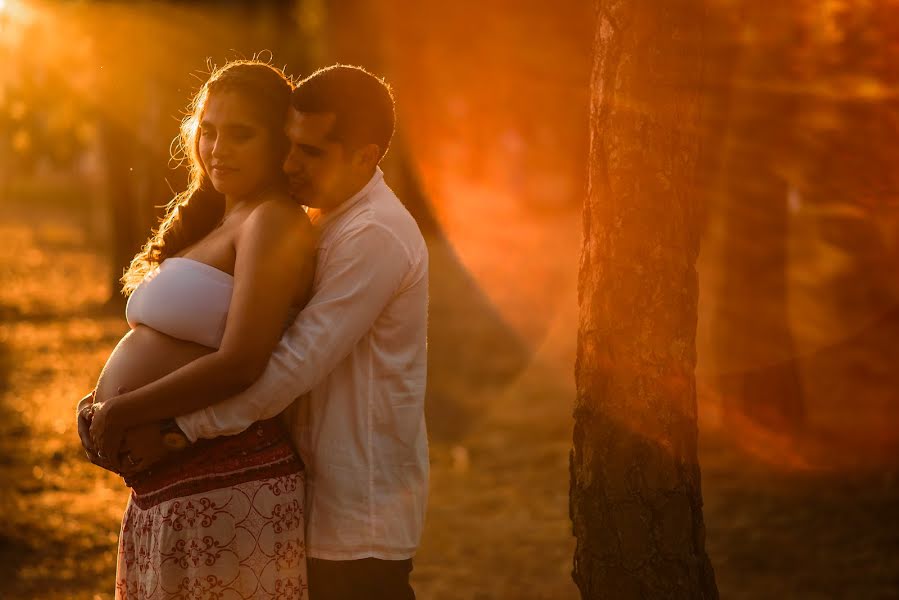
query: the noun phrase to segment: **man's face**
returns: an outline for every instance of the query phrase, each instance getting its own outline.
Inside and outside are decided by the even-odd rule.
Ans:
[[[357,174],[353,164],[353,157],[347,153],[341,144],[328,138],[337,117],[332,113],[302,113],[290,108],[288,114],[285,129],[290,142],[290,149],[283,165],[284,171],[288,176],[291,196],[302,204],[327,211],[334,208],[347,199],[355,192]]]

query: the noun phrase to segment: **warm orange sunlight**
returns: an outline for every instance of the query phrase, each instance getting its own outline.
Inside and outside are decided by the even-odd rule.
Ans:
[[[17,44],[20,39],[20,33],[22,28],[27,26],[32,22],[35,17],[32,7],[21,0],[0,0],[0,46],[4,46]]]
[[[608,592],[609,597],[666,597],[642,571],[656,564],[696,565],[701,559],[673,557],[681,548],[707,552],[721,598],[893,598],[899,528],[886,527],[899,499],[899,119],[899,3],[895,0],[715,0],[651,1],[297,0],[238,2],[0,0],[0,515],[0,598],[114,600],[123,512],[132,491],[122,478],[87,462],[73,413],[130,327],[119,279],[177,194],[188,188],[188,161],[172,154],[192,97],[216,69],[235,59],[257,58],[298,81],[333,62],[360,65],[389,82],[395,97],[396,128],[380,168],[423,237],[419,267],[428,271],[418,335],[427,362],[414,386],[383,393],[394,408],[421,394],[427,432],[428,504],[411,580],[420,600],[581,598],[574,555],[607,557],[639,580]],[[251,154],[267,183],[229,196],[215,186],[242,169],[223,163],[209,169],[192,205],[204,217],[201,242],[231,232],[225,209],[271,189],[283,195],[315,170],[289,172],[281,115],[290,114],[291,88],[279,74],[277,110],[228,107],[275,142]],[[373,409],[375,428],[389,429],[404,420]],[[408,380],[392,372],[369,376],[371,387]],[[587,527],[571,498],[601,516]],[[212,351],[212,346],[155,331],[160,336]],[[329,444],[343,450],[364,442],[360,437]],[[311,185],[293,199],[310,206]],[[211,145],[207,126],[193,133]]]

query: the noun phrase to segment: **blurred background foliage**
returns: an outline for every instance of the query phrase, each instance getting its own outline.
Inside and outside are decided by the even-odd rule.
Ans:
[[[384,170],[427,236],[432,268],[428,417],[432,440],[433,481],[428,527],[414,577],[421,598],[573,598],[567,495],[577,302],[577,267],[587,164],[595,5],[581,0],[512,2],[365,0],[151,2],[0,0],[0,455],[0,596],[14,598],[110,598],[115,542],[126,491],[122,483],[81,461],[70,412],[125,329],[117,278],[186,177],[168,152],[183,110],[211,67],[232,58],[260,56],[298,78],[335,61],[358,63],[386,76],[397,92],[399,126]],[[695,41],[706,102],[699,187],[706,206],[700,269],[699,363],[701,450],[709,550],[724,598],[889,598],[899,584],[897,557],[895,456],[899,445],[899,198],[897,180],[899,5],[895,0],[708,0],[709,38]],[[658,90],[658,104],[633,110],[663,109],[666,90]]]

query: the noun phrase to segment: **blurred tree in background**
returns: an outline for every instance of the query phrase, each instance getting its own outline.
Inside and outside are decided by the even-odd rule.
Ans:
[[[763,597],[741,583],[792,582],[788,597],[826,597],[834,580],[863,580],[875,589],[893,574],[880,550],[892,542],[887,504],[896,478],[881,468],[899,449],[899,160],[899,0],[786,0],[773,4],[745,0],[597,1],[355,0],[92,2],[0,0],[0,214],[8,260],[0,263],[0,376],[9,447],[26,457],[0,461],[20,508],[81,484],[83,506],[91,505],[95,473],[66,480],[72,436],[67,398],[82,390],[123,329],[118,277],[185,178],[168,148],[189,100],[213,65],[261,52],[298,78],[335,61],[360,64],[389,79],[397,94],[398,131],[386,163],[387,178],[425,231],[431,255],[428,422],[434,445],[434,509],[423,577],[484,586],[482,566],[516,571],[489,589],[528,584],[523,553],[539,554],[541,583],[559,570],[527,543],[570,557],[561,456],[569,449],[582,207],[585,239],[580,289],[582,310],[570,506],[577,539],[575,579],[582,590],[670,590],[714,598],[715,577],[726,597]],[[85,537],[45,517],[75,520],[45,505],[21,533],[18,520],[0,532],[0,552],[38,594],[49,572],[60,589],[80,573],[57,572]],[[713,497],[705,511],[715,576],[706,564],[697,454],[693,355],[698,355],[699,419],[704,433],[720,425],[729,442],[788,475],[741,479],[756,466],[705,448],[703,476],[712,462]],[[805,486],[811,473],[870,468],[878,460],[874,484]],[[853,510],[884,526],[880,532],[847,518],[833,538],[822,524]],[[98,516],[89,545],[95,554],[112,548]],[[43,407],[45,424],[30,420],[26,402]],[[701,234],[698,307],[693,266]],[[698,308],[699,338],[691,331]]]
[[[703,203],[710,229],[713,274],[710,358],[715,398],[721,405],[725,430],[770,458],[805,468],[827,468],[872,458],[888,461],[897,441],[896,359],[899,316],[896,288],[896,124],[896,45],[899,2],[786,1],[775,4],[714,1],[645,6],[636,3],[599,1],[592,123],[593,140],[581,270],[578,393],[572,461],[572,517],[578,537],[574,577],[586,598],[613,588],[615,597],[713,597],[699,557],[666,564],[671,547],[696,549],[703,558],[701,502],[695,458],[692,388],[672,385],[667,362],[695,338],[687,319],[676,329],[668,321],[689,303],[675,261],[693,256]],[[655,492],[671,483],[692,498],[695,536],[673,535],[694,545],[670,544],[663,502],[653,502]],[[670,115],[686,95],[702,112]],[[689,243],[655,245],[674,229]],[[668,578],[672,564],[691,565],[698,570]],[[684,584],[676,593],[664,587],[667,580]],[[688,194],[681,204],[666,201],[680,192]],[[686,174],[697,175],[698,187],[684,183]],[[657,462],[652,451],[658,445],[666,450]],[[689,28],[708,18],[704,31]],[[691,401],[678,405],[678,392]],[[702,152],[689,145],[702,140]]]
[[[711,88],[710,122],[716,128],[709,137],[707,182],[710,222],[719,225],[718,244],[709,247],[720,267],[714,292],[711,347],[717,374],[716,391],[728,420],[747,418],[754,426],[788,435],[820,435],[821,425],[839,411],[862,379],[867,392],[858,395],[855,436],[883,442],[896,434],[873,417],[895,402],[896,375],[889,366],[899,357],[888,339],[899,334],[899,296],[896,284],[896,204],[897,118],[895,88],[896,41],[899,4],[893,1],[821,2],[790,0],[772,6],[749,2],[711,2],[713,54],[709,64]],[[811,385],[813,399],[803,390]]]
[[[713,325],[720,373],[718,384],[726,418],[743,415],[766,427],[794,433],[804,422],[804,409],[796,349],[788,312],[788,264],[790,168],[796,157],[795,124],[799,109],[795,88],[798,23],[795,17],[800,3],[788,0],[773,6],[752,2],[728,3],[717,16],[711,37],[719,41],[708,61],[721,61],[711,69],[725,78],[715,80],[717,94],[710,94],[710,108],[722,116],[720,137],[715,137],[720,163],[708,196],[722,214],[723,234],[721,286]]]
[[[5,190],[13,176],[30,177],[49,170],[74,169],[95,138],[95,130],[89,116],[89,103],[81,93],[88,80],[81,76],[59,78],[45,65],[57,59],[49,42],[57,33],[43,21],[27,18],[11,24],[7,16],[0,11],[0,46],[6,59],[5,72],[0,80],[0,155],[3,159],[0,169],[0,186]],[[90,57],[84,42],[73,45],[65,60],[65,67],[79,74],[89,69]]]
[[[227,58],[255,57],[261,48],[268,50],[260,58],[274,60],[279,67],[289,61],[297,69],[309,64],[306,49],[314,46],[299,33],[296,18],[296,2],[270,0],[255,3],[236,2],[214,3],[192,2],[171,2],[163,6],[118,4],[104,8],[104,16],[87,21],[94,26],[86,33],[102,50],[100,54],[114,59],[105,68],[95,98],[105,105],[96,107],[101,125],[113,235],[111,256],[113,281],[111,300],[118,307],[123,301],[117,280],[162,214],[162,207],[184,186],[186,179],[184,169],[174,169],[170,148],[160,142],[173,137],[177,131],[177,121],[184,112],[191,97],[216,63],[221,64]],[[173,35],[172,24],[181,31]]]

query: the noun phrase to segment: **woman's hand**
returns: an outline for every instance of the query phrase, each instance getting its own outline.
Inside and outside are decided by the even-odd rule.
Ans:
[[[113,471],[108,462],[100,458],[90,437],[90,428],[93,417],[95,391],[92,391],[79,402],[76,414],[76,421],[78,434],[87,458],[91,463],[107,470]]]
[[[95,392],[94,390],[82,398],[78,404],[76,410],[76,422],[78,434],[87,458],[92,462],[96,459],[96,454],[89,432],[90,427],[93,416]]]
[[[154,422],[126,429],[121,450],[123,473],[126,479],[149,468],[169,455],[171,451],[164,444],[159,422]]]
[[[116,471],[121,472],[122,468],[120,462],[119,452],[128,423],[122,422],[122,403],[117,400],[121,397],[115,397],[101,404],[94,404],[93,415],[90,426],[90,438],[99,457],[106,462]]]

